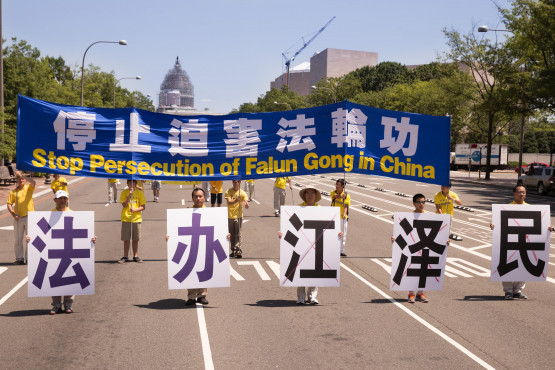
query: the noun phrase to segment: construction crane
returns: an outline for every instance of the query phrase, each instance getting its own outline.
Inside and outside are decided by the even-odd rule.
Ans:
[[[312,38],[311,38],[306,42],[305,42],[303,37],[303,45],[300,49],[296,51],[292,57],[288,58],[287,57],[286,52],[282,53],[283,58],[285,59],[286,73],[286,81],[285,85],[288,86],[289,80],[289,75],[290,65],[297,55],[299,55],[311,42],[325,30],[328,26],[336,17],[337,16],[334,16],[321,28],[316,32]]]

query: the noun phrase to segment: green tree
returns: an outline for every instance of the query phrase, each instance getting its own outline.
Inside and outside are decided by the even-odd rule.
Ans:
[[[380,91],[395,84],[412,82],[413,78],[412,75],[405,65],[395,62],[382,62],[375,66],[365,66],[349,73],[360,81],[362,90],[365,92],[370,91]]]
[[[256,104],[252,103],[243,103],[236,112],[251,113],[281,111],[292,110],[306,108],[309,106],[305,98],[290,90],[287,86],[284,86],[280,89],[273,88],[265,93],[259,96]]]
[[[347,75],[335,78],[333,77],[321,80],[316,86],[316,87],[307,98],[307,100],[311,106],[319,106],[333,103],[345,100],[351,100],[362,91],[361,81],[352,74],[347,74]]]

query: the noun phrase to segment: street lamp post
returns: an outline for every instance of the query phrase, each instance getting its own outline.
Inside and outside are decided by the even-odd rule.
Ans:
[[[523,109],[520,126],[520,130],[519,151],[518,174],[519,177],[522,173],[522,163],[523,149],[524,131],[524,127],[526,115],[525,110]],[[509,32],[514,34],[514,32],[509,30],[503,29],[489,29],[487,25],[486,27],[485,25],[483,26],[479,26],[478,28],[478,32],[486,32],[490,31],[499,32]]]
[[[101,43],[113,43],[121,45],[127,45],[127,41],[125,40],[121,40],[119,41],[98,41],[93,43],[88,46],[83,56],[82,62],[81,77],[81,106],[83,106],[84,98],[83,100],[84,82],[84,70],[85,58],[86,54],[91,47],[96,44]]]
[[[321,86],[316,86],[314,85],[310,87],[315,90],[322,89],[327,90],[332,94],[334,102],[335,104],[337,101],[337,100],[335,92],[330,88]]]
[[[287,110],[292,110],[291,106],[286,102],[280,102],[274,101],[274,104],[277,105],[284,105],[289,109]]]
[[[134,77],[124,77],[117,80],[114,85],[113,96],[113,100],[114,108],[116,108],[116,100],[115,98],[116,88],[119,82],[120,81],[124,79],[132,79],[141,80],[142,78],[141,76],[138,76]]]

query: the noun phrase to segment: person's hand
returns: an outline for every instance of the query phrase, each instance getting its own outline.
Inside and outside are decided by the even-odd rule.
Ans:
[[[281,231],[278,231],[277,233],[279,238],[281,239],[283,235]]]
[[[165,238],[166,242],[169,240],[170,236],[168,235],[166,235]]]
[[[29,235],[26,235],[25,239],[27,243],[30,242],[31,239]]]
[[[227,240],[230,240],[230,236],[231,236],[229,232],[226,236]]]
[[[19,219],[19,216],[18,215],[14,213],[13,216],[16,221],[20,220]]]
[[[92,243],[95,244],[97,239],[97,236],[96,235],[92,237],[91,240]]]
[[[490,223],[490,229],[493,230],[495,226],[494,224]]]
[[[343,232],[339,232],[338,235],[339,238],[341,239],[343,236]]]

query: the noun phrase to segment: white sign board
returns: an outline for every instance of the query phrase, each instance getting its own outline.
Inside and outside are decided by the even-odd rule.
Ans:
[[[28,212],[28,234],[30,238],[28,246],[28,297],[79,295],[94,295],[94,283],[95,279],[94,268],[94,245],[91,240],[94,235],[94,212],[90,211],[42,212]]]
[[[167,234],[169,238],[167,243],[168,263],[168,283],[169,289],[192,289],[230,286],[230,266],[228,253],[229,243],[227,239],[228,229],[227,207],[217,207],[215,208],[193,208],[167,209]]]
[[[447,256],[447,241],[449,240],[450,216],[445,214],[423,213],[395,212],[393,235],[395,239],[392,246],[392,260],[390,289],[396,291],[427,290],[441,290],[444,278],[445,264]]]
[[[492,208],[492,222],[494,226],[492,238],[491,281],[546,281],[549,257],[550,235],[548,228],[550,224],[550,205],[542,205],[494,204]]]
[[[302,206],[281,206],[280,229],[283,235],[280,241],[280,286],[310,286],[315,287],[322,286],[339,287],[340,265],[340,243],[339,234],[341,230],[340,225],[339,207]]]

